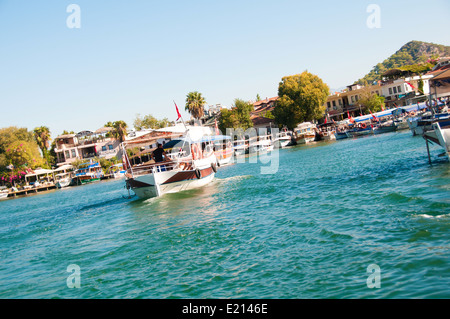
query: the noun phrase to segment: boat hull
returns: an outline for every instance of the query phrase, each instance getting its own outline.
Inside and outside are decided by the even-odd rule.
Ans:
[[[58,188],[62,188],[67,187],[71,184],[72,180],[73,179],[62,179],[64,180],[60,180],[56,182],[55,186]]]
[[[339,140],[348,138],[347,134],[345,133],[347,132],[338,132],[334,133],[336,140]]]
[[[374,128],[373,131],[374,134],[379,134],[393,132],[397,130],[397,128],[394,124],[393,126],[383,126]]]
[[[198,177],[195,170],[181,171],[180,170],[154,173],[126,179],[127,187],[132,189],[139,198],[143,199],[161,196],[162,194],[173,193],[198,188],[206,185],[214,179],[215,173],[212,167],[201,169],[199,169],[199,175]]]
[[[296,138],[296,143],[299,144],[306,144],[314,141],[315,137],[315,135],[303,135]]]

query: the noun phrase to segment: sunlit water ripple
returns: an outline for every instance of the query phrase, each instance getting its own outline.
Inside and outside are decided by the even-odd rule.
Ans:
[[[248,162],[220,168],[213,183],[204,188],[147,200],[127,199],[123,181],[108,181],[0,202],[0,225],[1,235],[0,258],[0,298],[450,298],[449,230],[450,222],[450,166],[447,160],[437,156],[442,150],[432,147],[433,165],[429,166],[423,138],[413,138],[408,131],[362,138],[283,149],[279,153],[279,166],[276,174],[261,174],[261,168],[270,164]],[[72,263],[81,268],[81,288],[72,290],[67,285],[67,267]],[[368,288],[367,266],[377,264],[381,270],[381,288]]]

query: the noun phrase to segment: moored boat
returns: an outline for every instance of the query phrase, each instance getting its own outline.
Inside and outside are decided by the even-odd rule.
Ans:
[[[387,121],[389,122],[381,123],[379,124],[374,127],[373,128],[373,133],[376,134],[380,134],[384,133],[393,132],[397,130],[397,127],[394,121]]]
[[[278,132],[275,137],[274,143],[274,147],[283,148],[292,145],[292,132],[284,131],[280,132]]]
[[[296,143],[299,144],[304,144],[309,143],[314,141],[315,137],[315,125],[309,122],[305,122],[300,124],[294,129],[294,134]]]
[[[122,178],[125,176],[126,171],[123,167],[123,163],[119,163],[111,166],[110,167],[108,170],[109,174],[115,179]]]
[[[89,161],[84,163],[80,164],[75,172],[74,176],[72,179],[72,184],[76,184],[77,185],[89,183],[97,181],[100,181],[101,179],[104,175],[102,169],[102,168],[98,162]]]
[[[248,141],[244,140],[237,140],[233,142],[233,147],[234,155],[236,156],[240,156],[245,154],[248,153]]]
[[[274,148],[274,146],[271,139],[271,135],[260,135],[262,136],[258,136],[250,138],[249,145],[249,154],[255,153],[268,152],[272,151]]]
[[[354,126],[354,127],[346,131],[347,136],[350,138],[363,136],[373,134],[373,130],[371,125],[367,125],[367,124],[363,122],[355,125]]]
[[[9,196],[9,190],[5,188],[0,188],[0,200],[5,199]]]

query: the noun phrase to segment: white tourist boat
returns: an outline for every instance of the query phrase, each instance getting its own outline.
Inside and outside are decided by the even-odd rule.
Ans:
[[[212,142],[204,142],[203,136],[197,131],[203,127],[191,127],[187,132],[183,138],[173,140],[167,143],[163,146],[167,155],[162,162],[154,163],[142,163],[131,167],[127,152],[124,151],[124,158],[127,170],[126,177],[126,185],[128,189],[132,189],[139,198],[143,199],[160,196],[167,193],[174,193],[201,187],[206,185],[213,180],[217,169],[217,160],[213,148]],[[132,147],[136,145],[125,142],[121,144],[125,151],[128,146]],[[146,141],[151,144],[155,139],[152,141]],[[142,140],[138,143],[144,144]]]
[[[111,166],[110,166],[109,170],[109,174],[115,179],[117,179],[125,177],[126,170],[123,168],[123,164],[122,163],[118,163]]]
[[[277,133],[273,144],[274,144],[275,147],[283,148],[288,146],[292,144],[292,132],[284,131]]]
[[[57,188],[61,188],[68,187],[72,182],[73,174],[74,167],[71,165],[64,165],[54,170],[53,172],[59,174],[55,174],[55,185]]]
[[[235,157],[236,156],[240,156],[246,154],[248,151],[248,142],[245,140],[237,140],[233,142],[233,148]]]
[[[5,188],[1,189],[3,188],[0,188],[0,201],[1,199],[5,199],[7,198],[9,194],[9,190]]]
[[[72,181],[72,177],[70,173],[61,173],[55,175],[55,185],[57,188],[61,188],[68,187],[71,183]]]
[[[256,153],[269,152],[273,150],[274,146],[271,139],[271,135],[260,135],[262,136],[258,136],[250,138],[249,145],[249,154]]]
[[[306,144],[314,141],[315,137],[315,131],[316,125],[313,124],[309,122],[306,122],[299,124],[294,130],[296,144]]]

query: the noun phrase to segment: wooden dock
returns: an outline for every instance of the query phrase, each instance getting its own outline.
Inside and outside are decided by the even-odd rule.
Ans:
[[[56,189],[56,186],[53,184],[49,185],[45,185],[37,187],[29,188],[21,190],[15,191],[16,192],[11,192],[8,194],[8,198],[20,196],[24,196],[50,190],[55,189]]]

